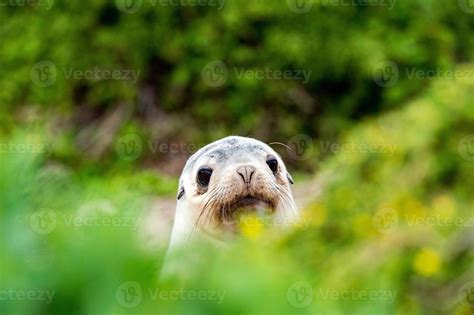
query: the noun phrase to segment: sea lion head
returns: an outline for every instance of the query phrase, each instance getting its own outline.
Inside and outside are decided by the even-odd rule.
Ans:
[[[212,143],[202,148],[189,158],[183,170],[179,183],[177,211],[175,221],[175,226],[187,222],[192,225],[192,230],[197,229],[217,237],[224,231],[236,231],[236,221],[239,214],[247,212],[264,213],[281,219],[297,217],[297,212],[290,186],[293,182],[282,159],[271,147],[260,141],[250,138],[234,136],[230,136]]]

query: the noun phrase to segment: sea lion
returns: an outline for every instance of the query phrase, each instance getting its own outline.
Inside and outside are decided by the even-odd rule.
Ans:
[[[256,139],[237,136],[230,136],[207,145],[199,150],[189,158],[180,177],[175,218],[169,248],[170,250],[197,237],[203,237],[217,243],[225,242],[225,235],[238,233],[236,222],[238,215],[243,212],[265,213],[274,218],[274,222],[280,225],[293,222],[299,218],[299,213],[294,201],[290,185],[294,182],[280,156],[268,145]]]

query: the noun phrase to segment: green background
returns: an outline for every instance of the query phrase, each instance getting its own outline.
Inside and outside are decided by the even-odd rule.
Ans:
[[[211,314],[471,314],[473,310],[474,112],[474,12],[469,1],[420,0],[387,2],[381,1],[248,1],[202,2],[72,0],[65,2],[42,0],[25,5],[14,0],[0,5],[0,244],[0,314]],[[166,246],[150,251],[131,226],[69,226],[63,218],[78,218],[79,209],[99,220],[143,219],[151,201],[159,203],[175,198],[178,175],[188,156],[202,145],[230,134],[255,137],[274,144],[296,178],[296,189],[307,188],[303,225],[286,233],[251,225],[238,243],[223,254],[201,247],[202,262],[189,265],[186,279],[157,280]],[[20,299],[17,292],[39,291],[55,293],[50,304],[37,298]],[[175,299],[151,294],[157,290],[180,295]],[[118,78],[107,78],[104,71],[117,72]],[[210,297],[224,294],[221,302]],[[136,81],[128,78],[133,72],[138,76]],[[204,298],[189,298],[201,292]]]

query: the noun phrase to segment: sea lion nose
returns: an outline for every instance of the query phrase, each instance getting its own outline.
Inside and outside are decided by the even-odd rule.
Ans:
[[[237,170],[237,172],[241,177],[245,184],[249,184],[255,171],[256,170],[254,166],[248,165],[244,165],[246,166],[240,166]]]

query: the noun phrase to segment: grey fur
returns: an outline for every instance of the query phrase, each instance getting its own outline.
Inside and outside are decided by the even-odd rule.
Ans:
[[[215,159],[217,163],[223,163],[231,157],[237,154],[241,156],[243,151],[246,154],[254,154],[258,152],[267,150],[271,152],[272,151],[271,147],[260,141],[252,138],[237,136],[229,136],[227,137],[209,144],[200,149],[189,158],[184,168],[180,178],[178,196],[180,197],[184,194],[183,187],[183,176],[193,168],[196,162],[200,157],[205,156],[211,157]]]

